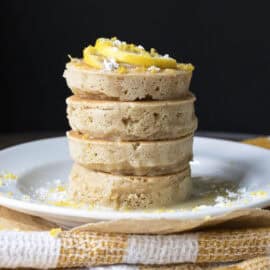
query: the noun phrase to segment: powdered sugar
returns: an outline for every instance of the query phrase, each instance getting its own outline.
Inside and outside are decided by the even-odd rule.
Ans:
[[[114,58],[107,58],[109,59],[104,59],[103,62],[104,70],[107,71],[113,71],[117,69],[118,69],[119,65]]]
[[[113,46],[119,47],[122,43],[120,40],[117,39],[113,41]]]
[[[62,183],[63,182],[59,179],[55,179],[57,180],[52,181],[53,183],[50,187],[42,186],[33,190],[33,197],[41,201],[49,201],[51,202],[63,200],[67,198],[67,194],[66,190],[67,190],[66,184]]]
[[[151,66],[146,70],[152,72],[156,72],[160,71],[160,68],[155,66]]]
[[[214,203],[214,205],[199,205],[195,207],[192,209],[193,211],[206,210],[213,207],[220,208],[225,208],[237,206],[242,206],[240,205],[246,204],[250,202],[259,200],[268,196],[268,192],[262,190],[250,191],[245,187],[241,187],[235,191],[232,191],[228,189],[226,190],[224,195],[219,195],[215,198]]]

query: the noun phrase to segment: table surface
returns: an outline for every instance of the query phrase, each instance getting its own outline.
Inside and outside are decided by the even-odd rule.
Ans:
[[[34,132],[30,133],[4,133],[0,134],[0,149],[6,148],[6,147],[34,140],[49,138],[60,136],[64,136],[66,134],[63,132]],[[195,133],[198,136],[216,138],[238,141],[240,141],[246,139],[256,137],[261,135],[236,133],[219,132],[199,131]]]

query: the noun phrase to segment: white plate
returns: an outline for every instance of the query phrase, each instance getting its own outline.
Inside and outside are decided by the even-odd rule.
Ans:
[[[46,203],[37,201],[35,190],[50,189],[55,183],[54,179],[60,179],[63,183],[67,182],[68,176],[72,163],[69,156],[66,138],[60,137],[56,138],[41,140],[23,144],[0,151],[0,171],[12,172],[18,176],[18,180],[2,180],[0,204],[9,208],[22,212],[42,217],[66,226],[73,226],[91,222],[120,219],[195,219],[207,216],[215,216],[230,212],[234,210],[253,207],[264,207],[270,205],[270,151],[256,147],[228,141],[196,137],[194,141],[194,160],[191,164],[195,185],[198,189],[203,187],[203,194],[213,187],[212,180],[214,179],[218,187],[220,180],[230,183],[234,183],[242,192],[240,197],[228,203],[218,200],[219,194],[213,193],[215,203],[199,206],[202,202],[197,198],[198,207],[194,207],[194,203],[179,204],[174,210],[170,209],[143,211],[116,211],[108,208],[88,210],[54,206]],[[25,195],[30,196],[30,201],[25,200]],[[11,191],[13,195],[9,196]]]

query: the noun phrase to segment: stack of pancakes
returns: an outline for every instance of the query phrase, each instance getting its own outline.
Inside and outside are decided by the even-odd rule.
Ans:
[[[71,156],[75,163],[71,171],[69,193],[74,200],[91,204],[116,208],[139,208],[162,207],[185,199],[189,194],[191,187],[191,183],[189,162],[192,158],[193,135],[197,125],[197,121],[194,111],[194,97],[189,91],[192,72],[178,69],[163,69],[157,72],[133,70],[122,74],[112,71],[106,71],[91,68],[79,60],[68,62],[64,75],[68,86],[74,95],[67,99],[67,110],[68,118],[72,131],[67,133]]]

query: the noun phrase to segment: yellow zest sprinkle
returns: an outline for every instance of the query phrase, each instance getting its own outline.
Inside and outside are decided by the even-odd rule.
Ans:
[[[158,54],[155,48],[151,48],[150,51],[151,56],[157,56]]]
[[[92,203],[90,203],[89,206],[88,210],[92,210],[94,208],[94,204]]]
[[[139,66],[134,69],[134,70],[138,72],[145,72],[146,70],[146,68],[142,66]]]
[[[82,137],[82,139],[86,140],[90,138],[89,137],[87,134],[83,134]]]
[[[127,71],[127,70],[124,66],[120,66],[117,68],[117,72],[121,74],[128,72]]]
[[[55,188],[51,188],[49,191],[49,193],[62,192],[66,191],[65,187],[61,185],[57,186]]]
[[[52,237],[57,237],[59,234],[60,232],[61,234],[62,230],[61,228],[54,228],[50,230],[49,233]]]
[[[65,187],[60,185],[56,187],[56,191],[59,192],[64,192],[65,191]]]
[[[13,196],[13,192],[8,192],[6,193],[8,197],[12,197]]]
[[[212,216],[208,215],[204,217],[204,221],[205,219],[206,221],[211,219],[211,217]]]
[[[162,208],[155,210],[154,213],[164,213],[166,210],[163,208]]]
[[[170,209],[166,211],[169,213],[175,213],[177,211],[174,209]]]
[[[263,191],[255,191],[257,192],[253,192],[249,193],[253,196],[260,197],[266,197],[268,195],[267,192]]]
[[[71,201],[65,200],[67,201],[62,200],[60,201],[48,201],[49,204],[60,207],[68,207],[77,208],[81,205],[79,204]]]
[[[3,175],[3,178],[7,180],[16,180],[17,178],[17,176],[15,174],[11,173],[7,173]]]
[[[195,68],[192,64],[188,63],[189,64],[179,63],[177,65],[177,69],[190,72],[194,70]]]
[[[2,187],[3,186],[3,182],[0,178],[0,187]]]

